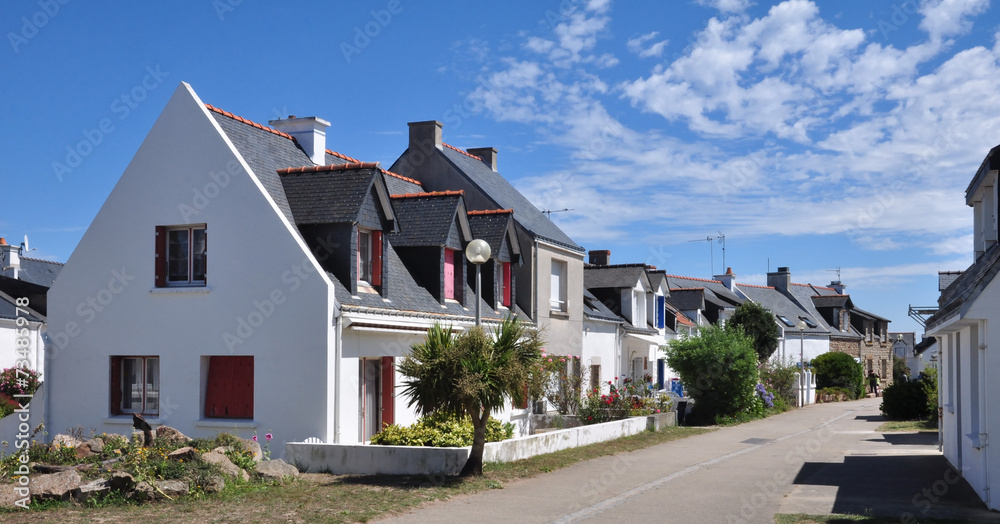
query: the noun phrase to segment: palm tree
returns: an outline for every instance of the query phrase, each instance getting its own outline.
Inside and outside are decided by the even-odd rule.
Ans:
[[[542,341],[538,332],[525,325],[515,317],[508,315],[497,327],[491,336],[478,326],[457,335],[437,324],[429,330],[423,343],[415,344],[399,366],[400,373],[409,378],[403,382],[403,393],[409,397],[408,406],[415,406],[423,416],[436,411],[471,417],[474,429],[474,439],[469,458],[459,476],[482,475],[483,455],[486,437],[485,430],[491,413],[501,410],[509,397],[516,403],[524,402],[526,393],[525,388],[532,369],[536,368],[541,359]]]

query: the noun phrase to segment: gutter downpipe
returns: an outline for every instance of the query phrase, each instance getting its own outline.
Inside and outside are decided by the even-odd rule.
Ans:
[[[341,365],[342,353],[342,323],[343,321],[342,314],[337,307],[336,313],[335,330],[334,361],[334,367],[335,381],[333,394],[334,408],[334,426],[333,443],[340,443],[341,437],[340,408]]]

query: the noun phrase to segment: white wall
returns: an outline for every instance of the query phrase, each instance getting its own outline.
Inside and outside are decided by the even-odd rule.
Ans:
[[[254,432],[274,434],[276,451],[281,455],[286,441],[333,437],[328,373],[332,366],[330,348],[334,301],[329,280],[243,162],[189,86],[180,85],[49,291],[49,352],[50,436],[77,425],[109,432],[131,432],[131,417],[110,417],[110,356],[115,355],[160,356],[161,406],[157,423],[170,425],[191,436],[205,436],[228,430],[246,438]],[[206,223],[209,242],[207,287],[168,292],[154,288],[154,238],[155,226]],[[254,355],[254,420],[203,420],[203,355]],[[229,167],[229,181],[194,216],[184,216],[182,205],[193,206],[196,195],[214,183],[210,173],[226,172]],[[259,309],[268,313],[260,324],[239,334],[238,327]],[[242,343],[227,345],[225,334],[237,337]],[[105,304],[92,305],[95,297]]]
[[[618,361],[618,356],[620,352],[619,332],[619,323],[599,321],[589,319],[584,322],[582,359],[585,382],[584,386],[594,390],[595,385],[589,384],[589,366],[600,363],[601,369],[599,386],[602,392],[607,392],[609,388],[607,383],[619,374]]]
[[[18,328],[16,320],[12,319],[0,318],[0,370],[15,366],[20,357],[15,344],[18,338],[25,338],[17,336],[20,330],[27,329],[28,333],[26,339],[29,341],[28,359],[30,360],[30,368],[44,375],[44,343],[42,337],[45,325],[38,322],[30,322]]]
[[[804,355],[804,359],[807,363],[821,354],[827,353],[830,349],[829,338],[828,336],[805,335],[801,340],[798,335],[789,334],[779,340],[779,344],[777,349],[771,357],[771,361],[787,362],[791,361],[797,364],[800,360],[800,354]]]

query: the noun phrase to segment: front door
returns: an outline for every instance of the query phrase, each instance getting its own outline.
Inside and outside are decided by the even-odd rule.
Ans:
[[[379,432],[381,420],[380,411],[380,388],[381,372],[379,359],[362,359],[359,368],[360,375],[359,380],[359,416],[360,438],[362,442],[368,441],[374,435]]]

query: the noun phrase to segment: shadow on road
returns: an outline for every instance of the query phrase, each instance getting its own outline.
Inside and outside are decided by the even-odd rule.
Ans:
[[[936,445],[938,441],[938,434],[935,432],[907,432],[903,433],[884,433],[879,437],[866,440],[873,442],[885,442],[892,445],[900,445],[921,446]]]
[[[808,462],[803,465],[793,482],[800,485],[834,486],[838,488],[832,512],[836,514],[887,516],[907,521],[907,514],[912,518],[959,518],[979,522],[1000,522],[1000,514],[990,512],[965,480],[939,455],[911,455],[907,456],[846,456],[843,463],[828,463]]]

